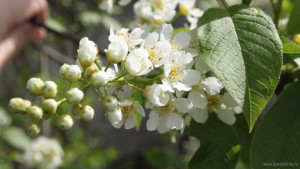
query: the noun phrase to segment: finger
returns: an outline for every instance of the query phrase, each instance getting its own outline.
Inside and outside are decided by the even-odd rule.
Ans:
[[[45,33],[44,29],[39,28],[35,27],[29,23],[27,22],[16,27],[7,34],[0,42],[0,70],[6,62],[18,51],[23,47],[29,43],[38,41],[44,38],[45,34]]]
[[[23,0],[19,1],[15,0],[7,0],[5,0],[10,2],[8,2],[6,3],[10,5],[10,14],[8,17],[10,18],[10,22],[8,30],[16,25],[17,25],[26,21],[33,17],[36,17],[39,21],[44,22],[45,22],[49,15],[48,5],[47,4],[46,0]]]

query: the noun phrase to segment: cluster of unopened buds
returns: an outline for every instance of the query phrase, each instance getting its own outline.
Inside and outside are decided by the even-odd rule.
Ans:
[[[68,129],[72,127],[74,118],[79,118],[86,121],[91,120],[94,115],[94,109],[90,106],[82,103],[87,90],[92,88],[99,97],[108,120],[114,127],[119,128],[123,126],[127,129],[131,129],[139,123],[143,117],[148,116],[146,127],[150,131],[156,130],[160,133],[164,133],[172,129],[182,131],[190,122],[192,118],[199,123],[204,123],[209,117],[209,113],[216,113],[220,120],[229,125],[233,125],[236,119],[234,114],[242,112],[240,108],[230,95],[225,90],[219,80],[213,74],[205,63],[199,56],[195,31],[173,33],[173,27],[169,24],[165,24],[153,32],[149,33],[139,28],[135,28],[130,32],[125,28],[115,31],[111,27],[109,38],[110,44],[105,51],[107,64],[103,65],[102,57],[98,55],[98,49],[95,43],[85,38],[81,39],[79,46],[76,65],[63,64],[59,71],[59,76],[69,82],[71,87],[65,92],[65,98],[58,101],[54,99],[57,93],[57,85],[51,81],[43,81],[37,77],[29,79],[26,86],[31,94],[45,97],[40,106],[31,105],[30,101],[19,98],[11,99],[9,105],[10,110],[17,113],[27,114],[35,120],[47,119],[51,118],[55,119],[59,128]],[[70,104],[73,112],[66,112],[62,115],[56,113],[57,107],[64,103]],[[39,130],[37,124],[33,123],[28,126],[29,133],[33,135],[37,134]],[[148,109],[150,113],[145,113],[144,109]]]

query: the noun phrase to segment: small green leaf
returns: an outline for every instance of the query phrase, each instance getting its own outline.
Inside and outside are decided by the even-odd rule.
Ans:
[[[200,141],[200,148],[198,149],[189,163],[189,169],[234,169],[236,165],[239,154],[240,149],[240,145],[237,136],[233,127],[221,122],[215,114],[211,114],[209,118],[205,124],[196,123],[195,121],[191,121],[190,131],[190,135],[197,137]]]
[[[287,26],[287,31],[289,35],[292,35],[300,33],[300,24],[299,20],[300,16],[300,1],[298,0],[294,2],[294,6],[289,18],[289,20]]]
[[[300,81],[293,83],[286,88],[279,97],[276,102],[270,110],[264,117],[261,123],[258,127],[254,135],[251,146],[251,161],[253,169],[279,168],[279,166],[268,166],[268,164],[287,162],[292,163],[292,165],[297,164],[297,166],[291,166],[291,165],[281,168],[299,168],[300,152],[300,89]]]
[[[3,136],[3,139],[11,145],[15,147],[16,148],[23,150],[27,148],[29,146],[30,142],[30,138],[26,135],[22,129],[15,127],[10,127],[6,129],[5,129],[2,136]]]
[[[211,9],[207,10],[198,23],[198,37],[200,56],[210,67],[223,84],[228,91],[242,108],[249,126],[249,130],[251,131],[259,115],[268,101],[271,97],[278,83],[282,62],[282,45],[276,29],[271,19],[264,14],[258,12],[255,8],[251,8],[245,5],[238,5],[225,9]]]
[[[66,32],[66,29],[64,25],[59,22],[59,21],[54,18],[50,18],[46,21],[46,25],[51,28],[59,32]]]
[[[0,128],[9,126],[11,122],[12,119],[11,118],[7,113],[4,108],[3,109],[0,105]]]
[[[295,59],[300,57],[300,46],[295,43],[284,37],[281,37],[281,39],[283,46],[283,52],[284,56],[283,58],[284,64],[294,62],[294,58]]]

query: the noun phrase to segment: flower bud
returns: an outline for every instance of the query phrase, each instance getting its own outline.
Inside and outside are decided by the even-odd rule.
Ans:
[[[48,119],[49,118],[56,112],[57,106],[57,102],[53,99],[47,99],[43,101],[42,104],[42,109],[44,113],[44,119]]]
[[[27,82],[27,83],[26,87],[28,91],[34,95],[37,95],[35,96],[41,95],[43,86],[44,86],[44,82],[39,78],[30,78]]]
[[[122,61],[126,56],[128,52],[128,47],[125,41],[119,40],[121,41],[115,41],[111,42],[111,43],[108,47],[107,51],[106,52],[107,61],[110,63],[118,63]]]
[[[94,61],[98,52],[98,50],[96,44],[92,41],[91,41],[87,39],[89,38],[85,37],[80,40],[79,49],[77,50],[78,54],[77,57],[82,67],[86,68],[87,67],[91,65]]]
[[[98,71],[92,74],[91,79],[91,84],[94,86],[103,86],[108,83],[108,81],[109,77],[108,77],[107,73],[101,70]]]
[[[34,119],[38,120],[42,119],[43,115],[43,113],[42,109],[37,106],[30,106],[32,107],[28,108],[28,114]]]
[[[98,66],[94,63],[88,67],[87,70],[87,75],[91,76],[92,74],[98,71],[99,71],[99,70]]]
[[[84,93],[82,91],[77,88],[73,88],[69,89],[66,93],[66,99],[69,104],[79,104],[83,98],[84,97]]]
[[[64,78],[69,81],[72,82],[74,82],[81,78],[81,74],[82,72],[79,66],[77,65],[72,65],[70,66],[69,66],[66,70],[64,74]]]
[[[35,136],[40,133],[40,129],[36,124],[32,123],[28,125],[28,127],[27,125],[25,130],[26,134],[27,134],[31,136]]]
[[[28,108],[31,106],[31,102],[27,100],[25,100],[21,98],[14,98],[10,100],[9,105],[9,110],[14,113],[26,114],[24,113],[26,113]]]
[[[57,92],[57,85],[52,81],[46,81],[45,84],[42,89],[42,95],[46,98],[54,98],[56,96]]]
[[[71,112],[73,117],[77,119],[81,118],[80,117],[80,111],[82,110],[82,106],[79,104],[74,104],[72,107],[72,112]]]
[[[71,128],[72,127],[74,122],[73,121],[73,120],[70,115],[64,115],[60,116],[57,120],[57,124],[59,128],[63,130],[67,130]]]
[[[115,108],[115,109],[111,111],[107,111],[106,113],[109,121],[112,123],[117,123],[121,121],[122,119],[122,112],[120,107],[119,107]]]
[[[60,67],[59,72],[59,77],[65,79],[65,74],[66,70],[71,66],[68,64],[64,64]]]
[[[119,103],[117,99],[113,96],[104,96],[106,97],[102,98],[101,102],[106,112],[114,111],[118,106]]]
[[[89,121],[93,119],[94,115],[94,110],[91,106],[87,105],[84,105],[81,111],[80,110],[80,115],[81,119],[85,121]]]

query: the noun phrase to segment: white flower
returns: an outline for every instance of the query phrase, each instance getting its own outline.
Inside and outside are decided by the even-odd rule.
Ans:
[[[57,92],[57,85],[52,81],[46,81],[44,84],[43,88],[42,89],[42,95],[46,98],[52,98],[56,96]]]
[[[136,112],[140,114],[143,118],[145,115],[145,114],[144,110],[140,104],[136,101],[127,100],[127,99],[125,100],[121,100],[119,103],[122,113],[122,120],[118,122],[111,124],[116,128],[120,128],[124,124],[125,129],[130,129],[134,127],[136,125],[137,121],[137,117]]]
[[[81,78],[81,72],[82,74],[81,68],[77,65],[71,65],[67,67],[65,71],[62,75],[63,75],[64,79],[68,80],[70,82],[74,82]],[[60,68],[63,69],[64,69],[64,65]]]
[[[77,57],[82,67],[87,67],[89,66],[95,61],[97,53],[98,53],[98,49],[96,44],[92,41],[91,41],[87,39],[89,38],[85,37],[81,39],[79,45],[79,49],[77,50],[78,54],[78,56]]]
[[[30,106],[32,107],[28,108],[28,114],[34,119],[41,120],[43,116],[43,110],[37,106]]]
[[[73,88],[69,89],[66,93],[66,99],[69,104],[79,104],[83,98],[84,97],[84,93],[82,91],[77,88]]]
[[[298,68],[300,68],[300,58],[296,58],[295,60],[294,58],[294,62],[297,64]]]
[[[123,86],[119,89],[114,91],[114,92],[118,99],[124,99],[128,97],[129,97],[130,94],[132,90],[132,88],[126,85],[121,85]]]
[[[113,10],[113,0],[102,0],[101,3],[100,5],[99,3],[99,8],[105,11],[107,11],[108,14],[111,14]]]
[[[94,86],[103,86],[107,84],[109,79],[109,78],[108,74],[104,71],[102,70],[100,70],[92,74],[91,79],[91,84]]]
[[[188,99],[182,98],[173,98],[169,100],[169,102],[164,106],[155,106],[151,108],[154,109],[150,112],[148,121],[147,122],[147,130],[152,131],[157,129],[159,133],[164,133],[171,129],[182,130],[184,127],[184,122],[182,117],[182,113],[186,113],[190,110],[191,106],[187,100]]]
[[[154,66],[155,67],[159,67],[164,64],[167,60],[172,48],[170,43],[169,40],[163,40],[159,41],[159,34],[155,32],[153,32],[148,35],[142,45],[142,47],[148,51],[150,60]]]
[[[151,103],[152,104],[156,106],[162,106],[166,105],[169,101],[169,96],[166,92],[166,90],[164,86],[162,85],[156,84],[154,84],[148,88],[151,88],[146,90],[150,90],[147,93],[147,98]]]
[[[149,53],[145,50],[140,48],[139,49],[135,49],[129,53],[129,54],[126,59],[125,64],[125,70],[130,74],[135,76],[139,76],[144,75],[150,72],[153,68],[153,66],[151,62],[148,57],[149,57]]]
[[[41,136],[31,142],[30,146],[26,149],[24,155],[24,159],[26,163],[28,166],[37,168],[42,169],[55,169],[59,167],[59,166],[62,162],[62,158],[64,154],[64,153],[61,147],[57,141],[55,140]]]
[[[67,130],[71,128],[72,127],[74,123],[72,117],[69,115],[61,115],[57,120],[57,124],[59,128],[63,130]]]
[[[93,119],[94,115],[94,110],[91,106],[87,105],[84,105],[82,109],[80,110],[79,115],[80,113],[80,118],[85,121],[89,121]]]
[[[44,82],[39,78],[30,78],[27,82],[26,87],[29,92],[35,95],[41,95],[42,89],[44,85]]]
[[[167,63],[164,66],[164,79],[162,79],[162,81],[167,90],[171,92],[176,92],[172,89],[174,88],[180,91],[189,91],[193,88],[191,87],[198,84],[201,78],[201,76],[199,72],[195,70],[191,69],[185,69],[184,65],[186,65],[189,58],[192,58],[191,53],[189,56],[188,54],[184,55],[179,54],[174,56],[173,62]],[[187,58],[185,62],[183,58]]]
[[[191,24],[190,29],[192,29],[196,28],[198,20],[203,14],[204,12],[201,10],[197,8],[194,8],[196,1],[197,0],[180,0],[180,2],[179,9],[182,14],[187,17],[187,19]]]
[[[111,27],[110,30],[109,41],[111,42],[118,41],[122,41],[126,42],[126,43],[128,47],[128,51],[131,51],[135,46],[140,44],[143,40],[141,37],[144,31],[140,28],[136,28],[131,31],[131,33],[128,33],[129,29],[123,28],[119,30],[115,33],[113,29],[113,27]]]
[[[127,55],[128,51],[128,47],[126,43],[123,39],[120,38],[120,40],[116,40],[112,41],[108,47],[108,48],[106,52],[107,61],[110,63],[118,63],[122,61]]]
[[[209,77],[203,80],[203,86],[204,84],[203,89],[210,95],[214,95],[220,93],[220,91],[223,87],[222,83],[215,77]]]

